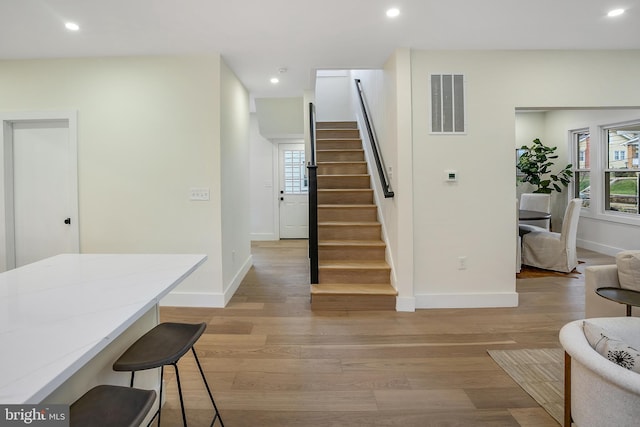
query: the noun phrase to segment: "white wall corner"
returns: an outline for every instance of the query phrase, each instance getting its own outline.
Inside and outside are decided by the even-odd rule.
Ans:
[[[517,292],[498,292],[496,293],[433,294],[420,294],[415,297],[417,309],[432,308],[484,308],[507,307],[518,307],[518,296]]]
[[[252,256],[250,255],[243,264],[224,293],[216,292],[189,292],[173,291],[163,298],[160,302],[160,306],[191,307],[199,307],[224,308],[233,296],[252,265]]]
[[[249,255],[227,288],[224,293],[224,307],[229,302],[237,290],[241,283],[243,279],[253,265],[252,260],[252,255]]]

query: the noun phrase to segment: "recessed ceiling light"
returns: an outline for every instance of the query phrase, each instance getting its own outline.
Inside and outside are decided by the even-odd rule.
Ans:
[[[613,17],[621,15],[626,11],[623,9],[615,9],[610,11],[609,11],[607,15],[610,17]]]
[[[80,29],[79,25],[73,22],[69,22],[65,23],[65,28],[71,31],[77,31]]]
[[[279,79],[275,77],[274,77],[270,79],[270,81],[272,84],[276,84],[279,83]]]
[[[391,8],[386,11],[386,15],[391,18],[393,18],[399,16],[400,12],[399,9],[395,8]]]

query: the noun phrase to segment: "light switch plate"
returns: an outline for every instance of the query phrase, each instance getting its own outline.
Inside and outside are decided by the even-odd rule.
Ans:
[[[190,200],[193,201],[206,201],[210,200],[210,192],[209,188],[201,187],[197,187],[199,188],[191,188],[190,191]]]

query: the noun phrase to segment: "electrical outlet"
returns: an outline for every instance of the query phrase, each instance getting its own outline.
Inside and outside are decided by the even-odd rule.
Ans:
[[[463,270],[467,268],[467,257],[465,256],[462,256],[458,257],[458,268],[459,270]]]

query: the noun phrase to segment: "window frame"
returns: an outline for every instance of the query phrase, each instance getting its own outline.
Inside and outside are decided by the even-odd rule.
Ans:
[[[602,184],[600,197],[602,205],[601,212],[606,216],[618,219],[622,222],[636,225],[640,225],[640,200],[636,199],[636,204],[637,212],[623,212],[610,209],[610,173],[636,173],[636,194],[640,195],[640,165],[635,168],[611,168],[609,157],[611,153],[610,149],[609,132],[611,129],[628,127],[636,125],[640,128],[640,118],[632,120],[599,126],[601,141],[600,158],[600,162],[602,169],[600,176]],[[632,163],[634,159],[632,156],[627,156],[625,152],[624,159],[615,160],[615,154],[613,161],[620,161],[625,160]]]
[[[589,200],[589,206],[582,206],[582,209],[590,210],[593,203],[591,188],[593,179],[593,172],[591,167],[591,160],[590,156],[593,146],[592,136],[589,127],[570,130],[569,132],[569,153],[570,151],[569,162],[573,165],[572,169],[573,175],[569,189],[572,196],[572,198],[580,198],[580,184],[579,179],[582,174],[588,174],[590,183]],[[589,145],[590,149],[584,153],[584,162],[586,167],[580,168],[581,157],[580,152],[579,135],[583,135],[588,133],[589,137]]]

